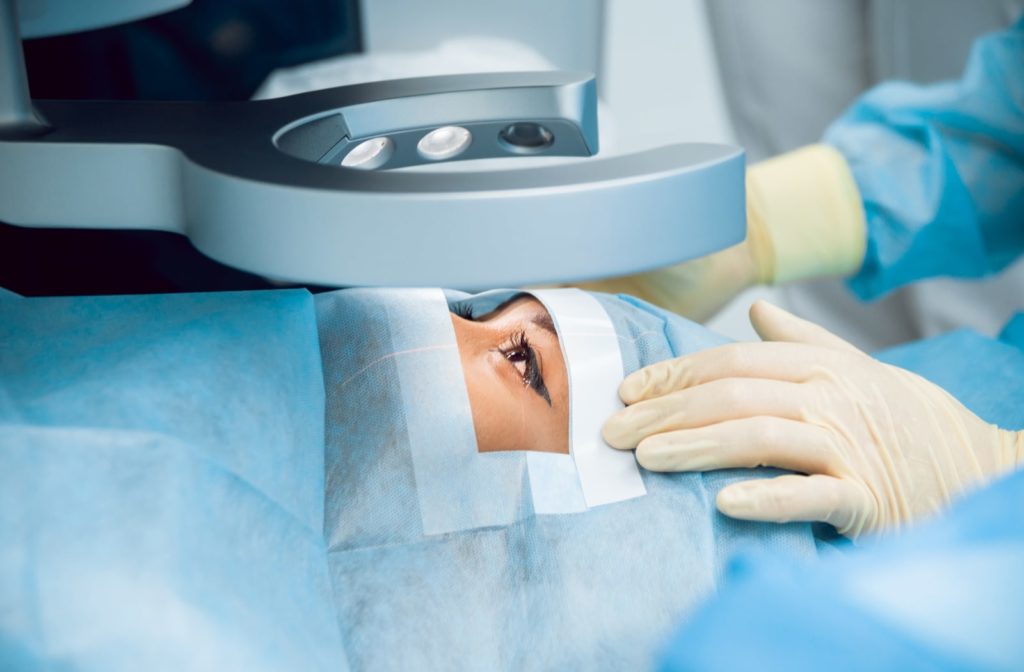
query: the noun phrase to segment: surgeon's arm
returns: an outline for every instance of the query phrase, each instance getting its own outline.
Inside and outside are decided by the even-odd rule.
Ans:
[[[926,86],[897,82],[885,83],[868,92],[825,132],[824,141],[838,149],[846,158],[863,200],[868,236],[863,266],[848,284],[861,298],[873,298],[902,285],[938,275],[974,278],[996,273],[1024,253],[1024,17],[1011,28],[976,41],[961,80]]]
[[[751,322],[764,342],[729,344],[655,364],[630,375],[620,386],[620,397],[630,406],[608,420],[603,430],[607,443],[620,449],[636,448],[637,459],[644,467],[659,471],[702,471],[727,468],[772,466],[798,473],[732,484],[720,492],[716,501],[722,513],[742,519],[781,522],[818,521],[829,523],[848,536],[896,528],[941,509],[956,496],[1021,466],[1024,461],[1024,432],[1008,431],[983,421],[938,386],[910,372],[877,361],[831,333],[761,301],[751,308]]]
[[[813,145],[757,164],[748,169],[746,177],[747,235],[743,243],[705,257],[645,273],[577,284],[583,289],[632,295],[697,321],[707,320],[740,292],[757,284],[771,285],[810,278],[847,276],[855,272],[863,262],[866,236],[864,211],[853,175],[841,153],[827,145]]]
[[[936,276],[979,277],[999,271],[1024,252],[1024,115],[1024,19],[1011,29],[982,38],[975,46],[961,81],[925,86],[891,82],[869,91],[826,131],[824,142],[752,166],[747,173],[748,237],[742,244],[702,259],[643,274],[583,285],[590,289],[627,292],[699,321],[710,317],[740,291],[755,284],[774,284],[819,278],[852,276],[848,284],[861,298],[872,298],[910,282]]]

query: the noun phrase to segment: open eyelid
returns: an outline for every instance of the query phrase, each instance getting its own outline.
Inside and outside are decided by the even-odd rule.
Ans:
[[[497,347],[497,349],[509,365],[513,367],[524,384],[529,387],[551,407],[553,404],[540,367],[541,358],[535,348],[531,346],[526,335],[526,324],[548,332],[557,339],[558,335],[551,319],[545,310],[542,314],[536,314],[522,322],[515,333],[508,340],[510,344]],[[483,316],[477,315],[472,304],[465,301],[457,301],[449,304],[449,311],[460,318],[476,322],[488,321],[492,316],[500,315],[505,307],[521,299],[521,294],[505,302]],[[508,355],[520,349],[527,355],[524,370],[521,374],[516,363],[510,360]]]
[[[540,358],[537,352],[530,343],[524,328],[511,335],[508,346],[500,346],[498,349],[509,365],[513,367],[525,385],[529,387],[550,406],[552,405],[550,394],[544,381],[540,366]],[[520,372],[516,362],[511,361],[509,356],[517,351],[525,354],[524,370]]]

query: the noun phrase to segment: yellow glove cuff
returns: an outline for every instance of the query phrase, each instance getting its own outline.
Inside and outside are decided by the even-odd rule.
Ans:
[[[859,269],[864,259],[866,244],[866,223],[860,194],[844,157],[832,147],[818,143],[754,165],[747,171],[748,236],[758,263],[760,281],[773,284],[805,279],[851,275]]]

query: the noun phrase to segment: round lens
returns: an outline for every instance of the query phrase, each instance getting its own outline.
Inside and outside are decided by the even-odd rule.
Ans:
[[[379,137],[363,141],[345,155],[340,164],[344,167],[366,170],[370,170],[378,168],[385,164],[392,156],[394,149],[394,144],[392,140],[386,137]]]
[[[499,140],[508,150],[519,153],[530,153],[539,152],[551,146],[554,140],[553,134],[548,129],[541,125],[533,122],[517,122],[507,126],[499,134]]]
[[[427,160],[436,161],[452,158],[464,152],[471,145],[472,135],[468,129],[457,126],[445,126],[434,130],[423,136],[417,144],[417,150],[420,155]]]

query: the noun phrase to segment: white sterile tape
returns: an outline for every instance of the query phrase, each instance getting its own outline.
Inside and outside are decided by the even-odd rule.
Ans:
[[[530,451],[525,454],[534,513],[540,515],[579,513],[587,510],[587,505],[584,498],[575,464],[571,455]]]
[[[570,395],[570,439],[571,451],[586,506],[591,507],[630,499],[646,495],[646,490],[633,452],[616,450],[605,443],[601,435],[601,428],[606,419],[624,406],[616,393],[623,377],[623,365],[617,334],[607,313],[594,296],[577,289],[553,289],[530,292],[545,305],[556,326],[568,371]],[[535,508],[538,502],[538,491],[534,490]],[[531,468],[531,481],[535,471]]]

